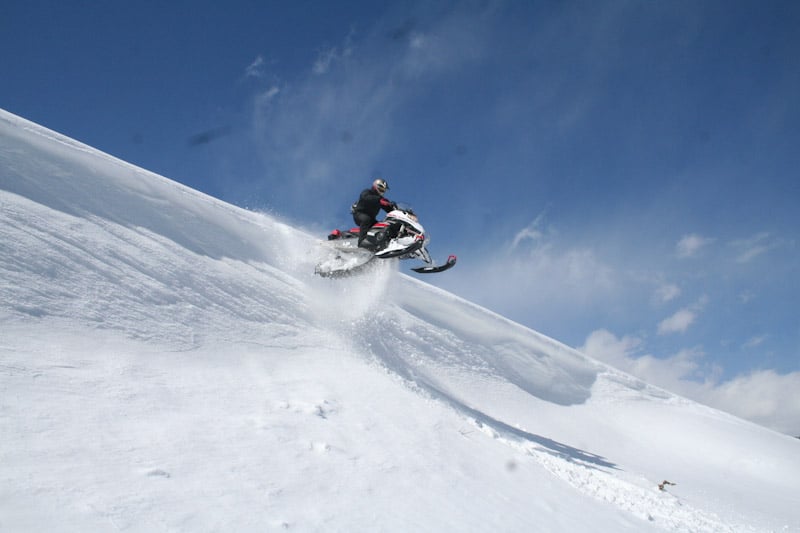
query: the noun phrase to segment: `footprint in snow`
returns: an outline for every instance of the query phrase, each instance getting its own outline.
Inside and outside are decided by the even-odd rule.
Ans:
[[[152,469],[154,470],[150,470],[145,474],[149,477],[154,477],[167,478],[167,479],[171,477],[170,473],[164,470],[160,469]]]
[[[331,448],[329,444],[322,442],[312,442],[310,445],[310,449],[318,453],[323,454],[330,452]]]

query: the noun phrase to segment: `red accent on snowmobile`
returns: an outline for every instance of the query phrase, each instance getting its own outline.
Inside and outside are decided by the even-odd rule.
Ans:
[[[388,227],[388,224],[384,222],[378,222],[371,226],[371,228],[384,228]],[[354,227],[349,230],[349,233],[353,233],[357,235],[361,232],[359,227]]]

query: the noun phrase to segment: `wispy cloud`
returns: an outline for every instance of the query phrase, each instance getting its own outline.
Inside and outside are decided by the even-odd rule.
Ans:
[[[733,241],[731,245],[738,253],[736,260],[739,263],[747,263],[775,248],[779,247],[781,243],[779,240],[773,238],[769,232],[762,232],[752,237],[745,239]]]
[[[666,303],[671,301],[678,297],[681,293],[681,289],[675,284],[667,283],[659,286],[656,290],[656,298],[658,302],[662,303]]]
[[[714,242],[714,239],[703,237],[697,234],[690,234],[681,238],[677,244],[676,249],[678,257],[685,258],[694,257],[705,247]]]
[[[768,336],[766,335],[759,335],[753,337],[749,339],[744,343],[742,347],[749,350],[757,347],[763,344],[767,340]]]
[[[280,92],[280,88],[273,85],[257,94],[256,97],[256,101],[258,105],[258,109],[260,110],[262,106],[270,104],[273,100]]]
[[[341,46],[328,46],[321,49],[313,63],[312,68],[312,72],[317,75],[322,75],[329,72],[333,64],[340,62],[351,56],[353,52],[352,36],[355,34],[351,31]]]
[[[265,67],[265,61],[263,56],[259,55],[245,68],[245,78],[262,78],[266,76]]]
[[[753,291],[747,290],[743,290],[745,291],[740,292],[738,296],[738,300],[743,304],[747,304],[751,302],[757,298],[757,295]]]
[[[538,242],[544,237],[544,233],[540,228],[543,222],[545,214],[543,211],[527,226],[518,232],[514,237],[511,244],[512,249],[518,248],[524,241],[530,241],[534,244]]]

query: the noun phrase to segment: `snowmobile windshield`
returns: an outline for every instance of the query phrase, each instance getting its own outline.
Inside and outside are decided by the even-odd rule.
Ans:
[[[415,212],[413,208],[411,206],[404,204],[395,204],[397,205],[397,209],[405,212],[408,216],[412,218],[416,221],[418,221],[418,217]]]

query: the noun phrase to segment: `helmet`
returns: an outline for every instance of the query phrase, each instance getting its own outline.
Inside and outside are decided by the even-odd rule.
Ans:
[[[375,189],[379,194],[383,195],[389,188],[388,183],[383,179],[379,178],[374,180],[373,185],[373,189]]]

